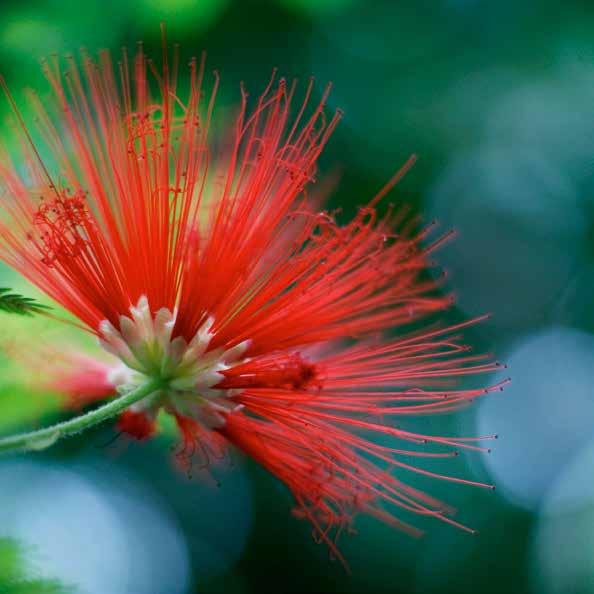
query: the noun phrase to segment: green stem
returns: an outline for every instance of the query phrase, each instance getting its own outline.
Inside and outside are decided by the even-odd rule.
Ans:
[[[162,387],[162,381],[154,379],[149,381],[128,393],[110,401],[103,405],[87,413],[49,427],[25,433],[0,438],[0,453],[15,451],[41,450],[53,445],[59,438],[71,436],[96,425],[116,415],[135,403],[150,395]]]

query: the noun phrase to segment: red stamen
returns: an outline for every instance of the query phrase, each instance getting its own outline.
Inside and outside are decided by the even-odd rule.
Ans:
[[[146,412],[138,412],[127,410],[120,415],[117,425],[119,430],[138,440],[145,440],[153,436],[156,432],[156,423]]]

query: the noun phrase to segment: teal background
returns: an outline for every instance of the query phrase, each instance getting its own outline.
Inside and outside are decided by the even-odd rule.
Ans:
[[[274,66],[286,77],[315,78],[318,91],[330,80],[335,86],[328,105],[346,113],[321,161],[321,175],[340,171],[340,183],[329,200],[329,208],[342,208],[346,218],[371,196],[413,152],[420,160],[385,202],[409,205],[428,221],[436,217],[444,231],[455,227],[459,237],[435,254],[459,300],[451,319],[490,311],[494,316],[470,334],[478,349],[491,350],[508,365],[513,385],[454,416],[414,420],[410,426],[438,434],[500,434],[490,455],[472,454],[432,469],[497,484],[496,492],[409,477],[413,482],[458,507],[460,519],[480,531],[474,537],[433,521],[416,521],[428,533],[418,541],[362,517],[357,522],[358,534],[342,538],[341,547],[351,566],[351,576],[311,539],[309,528],[290,515],[290,497],[271,476],[236,454],[210,477],[200,472],[191,480],[172,469],[169,434],[150,444],[109,443],[114,431],[107,426],[38,454],[0,461],[0,534],[22,542],[31,579],[48,577],[87,594],[133,594],[307,592],[587,594],[594,591],[594,226],[594,7],[586,1],[500,0],[367,1],[363,0],[86,0],[3,1],[0,5],[0,70],[21,104],[23,88],[47,89],[38,68],[41,55],[131,46],[141,39],[150,53],[160,55],[160,21],[166,21],[170,42],[179,42],[185,57],[207,50],[209,67],[222,73],[221,105],[235,105],[242,80],[254,95],[263,88]],[[26,388],[28,371],[1,360],[0,431],[4,433],[58,418],[54,400]],[[3,341],[72,341],[72,334],[45,322],[2,317]],[[7,269],[1,269],[0,283],[36,295]],[[38,581],[17,592],[45,592]],[[13,558],[0,546],[0,564]]]

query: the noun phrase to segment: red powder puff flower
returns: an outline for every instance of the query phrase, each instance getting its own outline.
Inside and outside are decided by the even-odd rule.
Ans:
[[[209,137],[219,76],[209,96],[203,92],[204,62],[190,61],[188,92],[177,91],[177,61],[158,70],[140,49],[130,66],[126,54],[115,69],[107,52],[96,63],[83,53],[80,67],[72,57],[64,73],[57,58],[43,65],[54,94],[49,104],[32,95],[36,118],[36,133],[27,131],[13,103],[23,131],[22,154],[14,165],[6,149],[1,156],[2,214],[0,222],[0,257],[74,315],[118,363],[104,364],[79,358],[56,381],[78,404],[103,397],[110,391],[128,394],[152,380],[152,392],[128,407],[119,417],[119,429],[141,440],[154,434],[159,410],[173,414],[183,438],[183,455],[213,451],[229,441],[283,481],[296,499],[296,515],[310,520],[317,535],[339,556],[334,540],[359,511],[412,531],[396,514],[402,510],[456,524],[443,504],[405,482],[407,471],[464,483],[463,479],[443,476],[413,465],[410,459],[453,456],[459,448],[480,449],[471,439],[425,436],[392,425],[391,418],[448,412],[491,390],[456,387],[462,377],[494,371],[496,364],[464,347],[461,334],[469,322],[447,327],[423,320],[451,305],[425,273],[429,254],[442,240],[427,245],[428,230],[391,212],[379,217],[375,206],[412,164],[412,160],[345,226],[338,225],[307,191],[316,176],[316,162],[340,117],[325,115],[326,90],[319,104],[310,108],[311,82],[302,100],[295,102],[296,85],[274,79],[253,103],[244,91],[233,129],[215,155]]]

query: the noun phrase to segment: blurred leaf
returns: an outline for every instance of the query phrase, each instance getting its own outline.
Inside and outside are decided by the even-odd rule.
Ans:
[[[38,422],[47,414],[51,414],[60,409],[60,400],[55,394],[47,394],[29,389],[21,384],[9,383],[0,385],[0,431],[4,433],[12,429]]]
[[[199,32],[207,30],[213,26],[224,12],[229,4],[229,0],[135,0],[130,4],[135,6],[135,17],[150,36],[151,31],[158,32],[158,25],[159,21],[165,22],[171,32],[177,34],[191,31],[194,36]]]
[[[20,545],[13,540],[6,538],[0,538],[0,594],[65,594],[73,592],[72,588],[65,586],[54,580],[35,578],[31,578],[32,570],[24,557],[26,552]]]
[[[38,302],[35,299],[23,296],[17,293],[11,293],[12,289],[0,287],[0,311],[7,313],[12,313],[20,315],[28,315],[30,316],[37,313],[43,313],[51,308]]]
[[[301,13],[312,16],[324,16],[345,11],[354,4],[355,4],[357,0],[279,0],[280,3],[293,10],[298,13]]]
[[[47,423],[58,412],[63,410],[63,400],[60,395],[49,390],[46,383],[47,375],[51,371],[54,352],[57,358],[65,351],[87,352],[91,354],[98,349],[94,336],[66,323],[74,317],[56,304],[50,302],[43,293],[6,266],[0,265],[0,286],[11,286],[13,292],[31,296],[36,305],[42,306],[44,311],[49,310],[56,316],[2,316],[2,330],[0,334],[0,433],[4,434],[13,430],[24,430],[32,428],[32,423]]]

